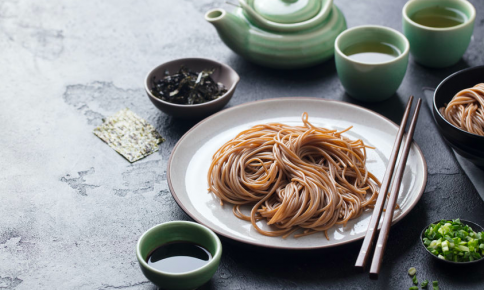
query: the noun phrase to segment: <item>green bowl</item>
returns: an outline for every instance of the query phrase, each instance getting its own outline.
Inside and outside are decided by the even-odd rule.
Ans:
[[[428,67],[439,68],[447,67],[457,63],[466,51],[473,33],[476,12],[474,7],[470,2],[463,0],[411,0],[405,4],[402,11],[403,19],[403,31],[410,43],[410,51],[416,62]],[[418,24],[411,19],[411,16],[419,10],[437,5],[452,8],[460,11],[466,15],[467,21],[459,25],[450,27],[440,28],[426,26]]]
[[[171,221],[155,226],[146,231],[138,240],[136,252],[140,267],[147,279],[162,289],[194,289],[201,286],[210,280],[216,271],[219,265],[222,253],[222,246],[220,241],[216,234],[206,227],[197,223],[185,221]],[[205,265],[195,270],[182,273],[172,273],[160,271],[149,266],[146,261],[150,253],[158,247],[166,243],[175,241],[185,241],[195,243],[202,246],[212,254],[213,258]]]
[[[351,28],[345,31],[338,36],[335,42],[335,60],[337,72],[341,82],[347,93],[354,98],[367,102],[376,102],[385,100],[391,97],[396,91],[400,85],[405,75],[408,63],[409,44],[404,35],[393,29],[381,26],[371,25],[365,25]],[[370,63],[360,62],[352,59],[343,53],[347,48],[356,44],[366,42],[381,42],[390,44],[396,47],[402,53],[390,61],[375,63]]]

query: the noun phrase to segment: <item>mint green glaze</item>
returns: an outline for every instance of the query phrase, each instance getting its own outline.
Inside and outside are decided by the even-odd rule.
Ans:
[[[216,234],[204,226],[196,223],[184,221],[173,221],[154,226],[143,234],[138,241],[136,251],[139,264],[142,271],[146,278],[159,287],[163,289],[194,289],[204,284],[209,281],[216,271],[219,265],[222,252],[222,246],[220,241]],[[184,273],[173,273],[163,272],[150,267],[146,262],[149,254],[155,249],[161,245],[172,241],[189,241],[200,245],[207,249],[213,255],[213,259],[207,264],[196,270]]]
[[[302,22],[284,23],[279,18],[279,22],[270,20],[264,17],[266,15],[261,15],[254,9],[255,1],[263,1],[261,0],[248,0],[247,2],[244,0],[239,0],[240,7],[243,12],[243,17],[247,19],[252,24],[262,30],[272,31],[278,33],[298,33],[296,32],[302,33],[306,30],[314,28],[324,22],[332,11],[332,0],[312,0],[321,2],[321,8],[314,17]],[[304,1],[302,0],[293,0],[296,1]]]
[[[287,1],[289,0],[260,0],[256,1],[252,0],[247,0],[248,5],[252,7],[257,13],[268,20],[280,23],[294,23],[306,21],[315,16],[321,8],[321,1],[307,0]]]
[[[429,67],[440,68],[450,66],[458,62],[467,49],[473,32],[476,12],[472,4],[464,0],[414,0],[407,2],[402,11],[403,17],[403,31],[410,43],[410,51],[415,60],[419,63]],[[410,17],[419,10],[437,5],[456,9],[464,13],[467,17],[468,21],[460,25],[444,28],[438,28],[423,26],[411,20]]]
[[[312,18],[306,21],[294,23],[279,23],[268,20],[254,10],[249,4],[253,4],[251,0],[250,3],[240,0],[241,8],[237,8],[233,13],[229,13],[222,9],[210,10],[205,16],[206,20],[213,24],[223,42],[236,53],[255,63],[270,67],[288,69],[306,67],[320,63],[332,57],[334,53],[334,41],[339,34],[346,29],[346,21],[340,10],[332,4],[332,0],[321,0],[321,10]]]
[[[405,75],[408,63],[409,48],[409,44],[404,35],[395,30],[381,26],[359,26],[347,30],[339,35],[335,42],[335,60],[337,72],[341,82],[347,93],[351,96],[357,99],[368,102],[373,102],[382,101],[391,97],[396,91],[400,85]],[[396,47],[402,53],[398,57],[390,61],[370,64],[356,61],[350,58],[343,53],[347,48],[358,43],[367,42],[373,42],[371,41],[388,43]]]

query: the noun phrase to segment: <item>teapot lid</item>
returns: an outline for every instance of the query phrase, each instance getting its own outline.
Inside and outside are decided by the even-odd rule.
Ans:
[[[331,12],[333,7],[333,0],[239,0],[240,8],[244,16],[252,23],[259,28],[276,32],[287,33],[298,32],[313,28],[323,23]]]
[[[313,18],[321,9],[321,1],[309,0],[253,0],[252,5],[253,9],[261,16],[266,19],[278,23],[284,23],[286,24],[302,22]]]

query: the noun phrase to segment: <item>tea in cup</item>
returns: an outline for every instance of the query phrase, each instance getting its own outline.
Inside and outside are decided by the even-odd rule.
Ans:
[[[409,44],[404,35],[393,29],[381,26],[367,25],[348,29],[339,35],[335,42],[335,59],[337,72],[341,82],[347,93],[354,98],[368,102],[382,101],[391,97],[396,91],[400,85],[406,72],[408,62]]]
[[[465,52],[470,42],[473,31],[476,13],[475,9],[471,3],[465,0],[411,0],[404,6],[402,11],[403,17],[403,31],[410,43],[410,51],[416,62],[429,67],[440,68],[450,66],[458,62]]]

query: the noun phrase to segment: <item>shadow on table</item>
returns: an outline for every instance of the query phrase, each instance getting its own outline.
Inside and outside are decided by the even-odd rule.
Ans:
[[[353,98],[346,93],[344,93],[342,97],[342,101],[350,103],[369,109],[382,115],[389,119],[395,123],[400,124],[403,114],[405,110],[406,103],[409,96],[402,96],[396,93],[391,97],[385,101],[377,102],[363,102]]]
[[[355,262],[361,246],[361,241],[326,249],[293,251],[254,247],[223,238],[224,250],[224,257],[231,257],[228,262],[223,259],[220,270],[225,268],[236,267],[236,272],[240,274],[247,272],[258,277],[262,280],[273,279],[281,279],[298,284],[307,283],[314,286],[319,282],[326,285],[345,285],[351,281],[358,282],[363,278],[367,285],[388,285],[396,278],[389,275],[396,272],[406,274],[406,270],[394,269],[396,267],[406,267],[406,261],[417,266],[419,261],[410,261],[421,257],[407,258],[408,254],[416,249],[421,250],[424,256],[424,248],[420,249],[419,240],[419,233],[427,224],[424,204],[420,203],[401,221],[392,227],[379,281],[371,281],[367,278],[371,259],[368,261],[367,268],[364,272],[354,267]],[[407,278],[404,274],[402,279]],[[405,261],[404,265],[400,261]],[[367,289],[362,285],[362,289]]]
[[[160,113],[158,117],[154,120],[153,124],[158,131],[158,132],[162,132],[163,137],[167,140],[177,142],[183,135],[200,121],[200,119],[183,119],[177,118],[170,116],[165,115],[164,113]]]
[[[414,67],[416,71],[422,71],[426,75],[431,75],[437,77],[442,81],[443,79],[456,72],[470,67],[470,66],[465,59],[461,58],[457,63],[449,67],[443,68],[433,68],[427,67],[416,62],[412,60]]]
[[[484,264],[484,260],[478,263],[466,265],[459,265],[449,264],[439,261],[433,258],[430,266],[433,268],[443,276],[447,278],[452,280],[455,289],[467,289],[466,285],[467,286],[476,285],[476,282],[483,282]],[[444,283],[440,285],[445,286]]]
[[[196,290],[206,290],[215,288],[213,280],[213,278],[206,283],[200,287],[196,288]],[[146,289],[153,290],[163,290],[163,288],[160,288],[153,284],[149,284],[151,285],[146,288]]]
[[[259,78],[272,79],[276,78],[280,80],[284,80],[298,82],[304,82],[321,81],[329,77],[334,77],[336,74],[336,69],[334,59],[331,58],[320,64],[306,68],[296,69],[281,69],[265,67],[251,62],[235,54],[230,57],[228,62],[231,67],[238,72],[243,82],[246,79],[251,79],[255,77]]]

